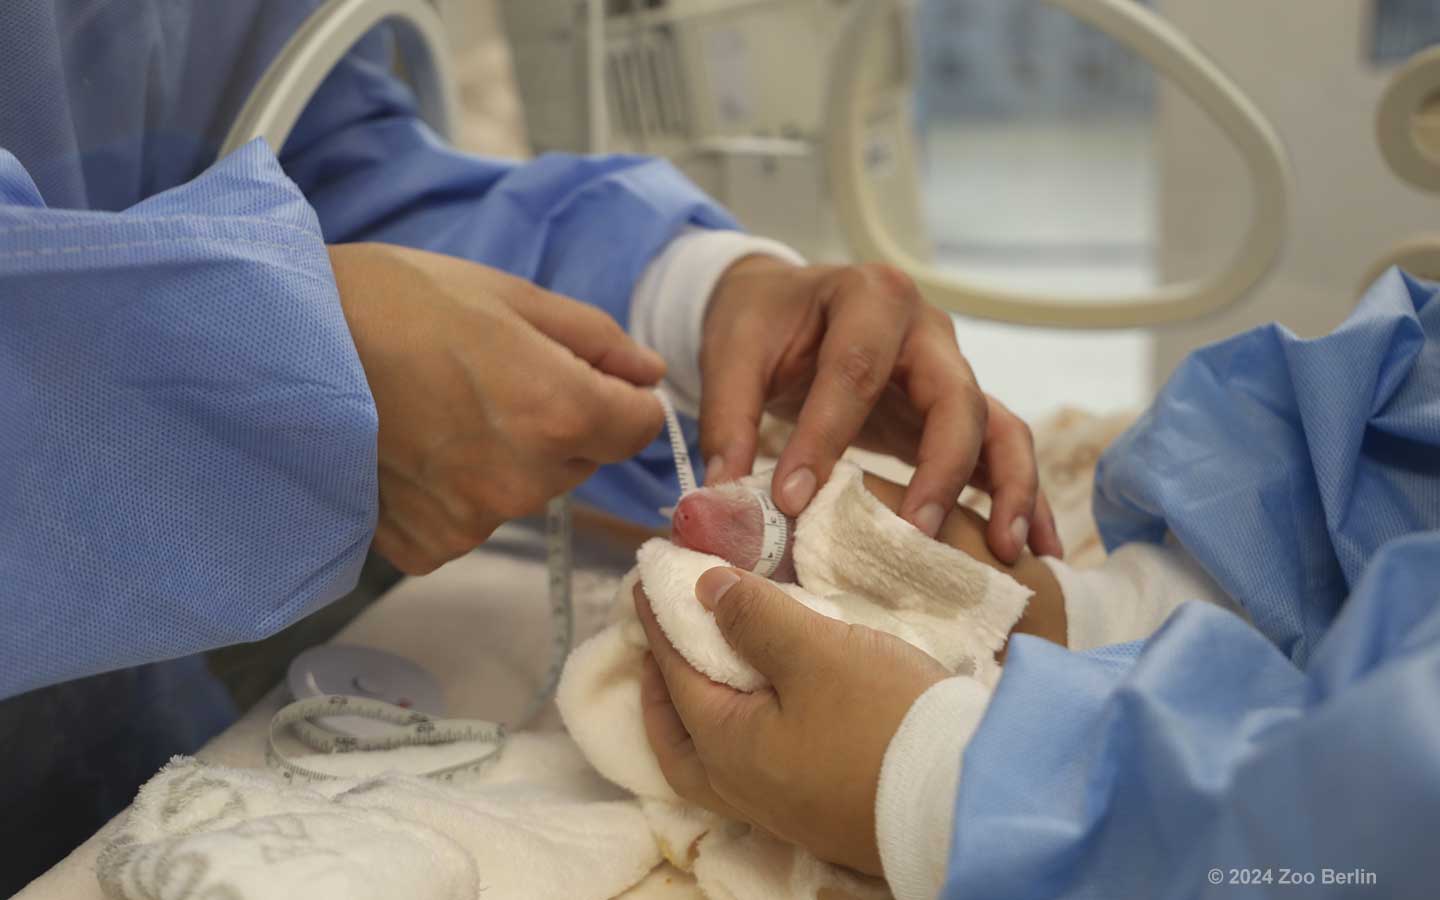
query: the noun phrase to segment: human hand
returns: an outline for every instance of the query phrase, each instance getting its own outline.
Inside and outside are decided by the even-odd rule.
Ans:
[[[373,547],[405,572],[420,575],[474,548],[506,520],[538,511],[546,501],[578,485],[602,464],[630,458],[653,439],[663,425],[663,412],[653,393],[637,385],[654,385],[665,370],[658,355],[637,345],[605,313],[494,269],[451,257],[385,244],[332,245],[330,254],[342,305],[379,414],[379,517]]]
[[[1027,543],[1039,555],[1063,555],[1053,515],[1039,487],[1033,441],[1026,423],[981,390],[957,345],[950,317],[924,302],[907,275],[882,265],[796,267],[770,257],[752,256],[735,263],[719,281],[708,307],[702,342],[701,440],[711,483],[748,474],[754,462],[759,421],[766,410],[798,423],[773,475],[772,494],[783,511],[794,517],[803,510],[851,443],[890,454],[917,466],[900,508],[900,515],[933,538],[967,482],[993,495],[987,543],[1001,561],[1015,563]]]
[[[635,590],[635,606],[651,646],[642,676],[641,701],[646,732],[667,781],[684,799],[738,820],[747,821],[787,841],[804,846],[821,859],[875,875],[882,875],[875,830],[875,796],[886,748],[915,699],[950,673],[927,654],[888,634],[826,618],[799,604],[762,578],[726,567],[707,571],[696,584],[697,597],[713,614],[728,643],[770,681],[769,689],[746,694],[713,682],[692,668],[664,636],[640,587]]]

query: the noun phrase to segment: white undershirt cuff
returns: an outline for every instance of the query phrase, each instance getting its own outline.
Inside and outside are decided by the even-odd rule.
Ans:
[[[670,242],[645,270],[635,288],[630,311],[629,333],[636,341],[657,351],[667,363],[666,385],[678,410],[694,417],[698,413],[701,390],[700,353],[704,321],[710,298],[722,275],[733,264],[746,256],[765,255],[796,265],[805,265],[804,257],[782,243],[736,231],[689,229]]]
[[[939,681],[914,702],[888,746],[883,762],[876,801],[877,840],[885,876],[896,900],[935,900],[943,885],[950,851],[955,806],[963,753],[983,717],[991,692],[975,679],[961,676]]]

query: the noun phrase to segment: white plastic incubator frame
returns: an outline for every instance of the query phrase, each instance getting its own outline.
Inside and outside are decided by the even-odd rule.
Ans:
[[[856,259],[889,263],[911,275],[927,300],[945,309],[969,315],[1024,324],[1079,328],[1109,328],[1152,325],[1202,316],[1236,302],[1252,289],[1273,265],[1286,239],[1292,175],[1284,147],[1273,126],[1215,63],[1162,18],[1133,0],[1045,0],[1121,42],[1182,89],[1226,134],[1247,164],[1254,195],[1252,218],[1228,267],[1197,280],[1170,284],[1132,295],[1062,296],[1006,291],[948,273],[914,256],[886,229],[866,176],[867,116],[877,72],[869,46],[882,18],[898,0],[865,0],[856,6],[840,40],[827,103],[827,166],[839,225]]]

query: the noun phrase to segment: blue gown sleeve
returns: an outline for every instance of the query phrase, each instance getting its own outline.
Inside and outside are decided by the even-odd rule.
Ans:
[[[1079,654],[1018,637],[988,712],[965,755],[945,897],[1058,897],[1339,896],[1432,897],[1435,889],[1429,837],[1440,806],[1440,602],[1440,310],[1435,287],[1392,271],[1374,286],[1353,316],[1332,335],[1307,342],[1277,328],[1261,329],[1196,353],[1177,373],[1144,418],[1107,453],[1097,476],[1096,515],[1109,542],[1158,540],[1170,530],[1254,620],[1254,627],[1211,606],[1185,605],[1150,641]]]
[[[280,154],[283,166],[313,204],[328,242],[381,241],[444,253],[489,265],[605,310],[625,328],[633,289],[649,262],[685,227],[734,229],[735,221],[667,162],[649,157],[547,155],[527,163],[483,158],[447,147],[418,117],[412,95],[388,70],[388,34],[382,30],[367,37],[326,79]],[[659,438],[633,461],[604,468],[576,493],[582,498],[622,516],[653,526],[665,524],[657,509],[674,504],[678,489],[668,443]],[[697,431],[687,422],[693,443]]]
[[[351,588],[367,549],[376,517],[376,413],[340,307],[318,223],[309,205],[263,146],[254,143],[192,181],[118,213],[48,209],[16,157],[0,150],[0,601],[0,698],[73,678],[264,637]]]

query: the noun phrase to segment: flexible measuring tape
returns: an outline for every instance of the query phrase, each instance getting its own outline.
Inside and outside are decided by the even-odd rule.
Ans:
[[[697,484],[685,437],[676,411],[671,399],[663,389],[657,388],[655,392],[664,412],[666,429],[673,457],[675,462],[680,491],[682,496],[696,490]]]
[[[296,701],[284,707],[271,718],[266,761],[289,779],[322,780],[340,777],[298,764],[280,750],[276,737],[287,726],[309,749],[322,753],[347,753],[453,743],[476,743],[477,752],[460,762],[423,773],[427,777],[447,779],[462,771],[477,770],[498,756],[506,740],[505,725],[481,720],[438,719],[377,700],[343,695],[333,695]],[[516,725],[521,728],[543,710],[555,694],[574,636],[572,522],[570,499],[564,494],[546,505],[546,551],[549,604],[553,624],[551,662],[540,686]],[[664,390],[657,388],[682,494],[695,490],[697,485],[685,438],[674,405]],[[756,570],[768,576],[778,565],[788,539],[788,524],[768,496],[757,491],[765,515],[764,552]],[[394,731],[381,737],[363,738],[340,734],[316,724],[314,720],[343,714],[396,725]]]
[[[777,571],[782,561],[789,539],[789,526],[787,518],[778,508],[768,493],[759,487],[750,489],[760,504],[763,524],[761,554],[752,571],[768,579]]]
[[[289,704],[272,717],[268,732],[267,762],[288,780],[301,779],[313,781],[344,777],[307,767],[287,757],[279,748],[276,735],[287,726],[311,749],[323,753],[343,753],[388,750],[408,747],[475,742],[482,750],[458,762],[422,773],[426,777],[449,780],[461,772],[478,770],[497,756],[507,740],[504,726],[483,720],[439,719],[381,701],[364,698],[335,695],[309,698]],[[355,716],[387,723],[395,727],[391,732],[375,737],[360,737],[338,734],[313,723],[312,719],[339,715]]]
[[[789,523],[768,493],[760,488],[750,488],[760,505],[762,516],[761,554],[751,571],[768,578],[777,571],[783,559],[789,538]],[[667,432],[674,459],[682,496],[695,490],[697,486],[687,444],[676,412],[671,400],[663,390],[657,389],[656,393],[664,410]]]
[[[476,743],[477,751],[459,762],[419,774],[446,780],[461,772],[478,770],[498,756],[506,741],[506,726],[484,720],[438,719],[377,700],[338,694],[299,700],[282,708],[271,718],[267,749],[267,763],[288,779],[325,780],[342,776],[322,772],[295,762],[280,749],[276,737],[287,726],[309,749],[321,753],[347,753],[452,743]],[[551,661],[540,686],[516,723],[522,728],[544,709],[555,693],[574,636],[572,528],[570,496],[563,495],[547,503],[545,531],[548,593],[552,622]],[[340,734],[316,724],[314,720],[343,714],[396,725],[395,730],[380,737],[361,738]]]

